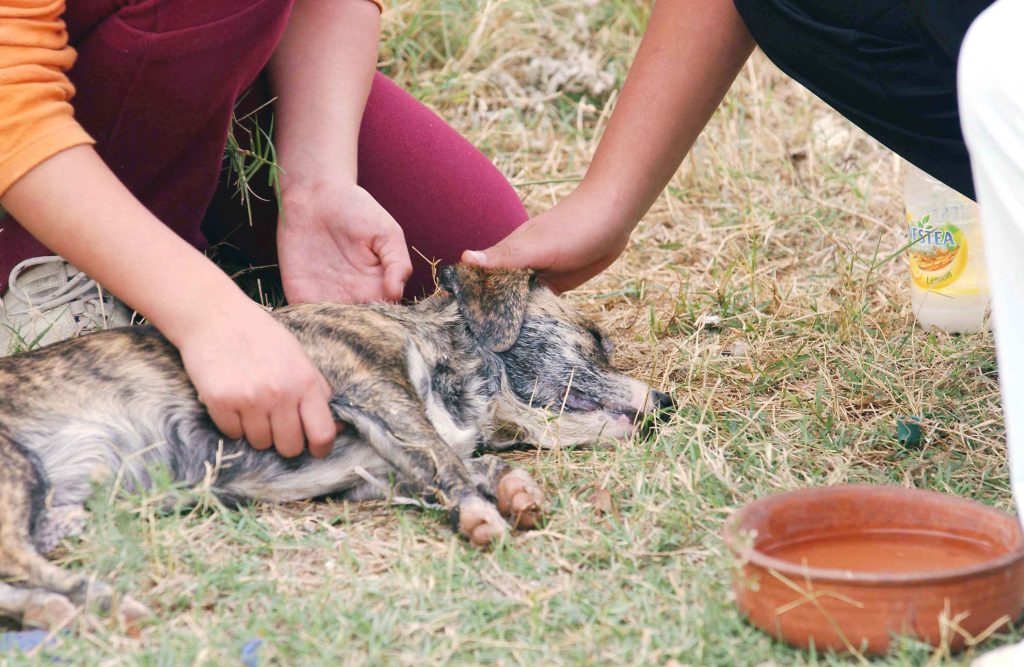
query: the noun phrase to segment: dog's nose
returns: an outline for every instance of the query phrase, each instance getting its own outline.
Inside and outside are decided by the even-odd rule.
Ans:
[[[666,393],[654,390],[652,393],[653,402],[657,408],[662,410],[673,409],[675,405],[674,401],[670,395]]]
[[[651,396],[651,403],[659,413],[659,419],[666,421],[670,418],[670,413],[675,407],[675,402],[669,394],[661,392],[652,389]]]

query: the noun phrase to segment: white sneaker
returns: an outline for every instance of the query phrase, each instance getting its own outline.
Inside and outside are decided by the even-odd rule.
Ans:
[[[74,337],[97,330],[130,325],[134,314],[128,307],[103,290],[96,282],[57,255],[27,259],[16,265],[10,273],[7,293],[0,302],[0,357]]]
[[[971,667],[1021,667],[1024,663],[1024,642],[1021,643],[1004,646],[989,652],[976,659],[971,662]]]

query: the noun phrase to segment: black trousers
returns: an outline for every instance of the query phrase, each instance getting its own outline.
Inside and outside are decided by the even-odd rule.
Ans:
[[[963,194],[975,197],[969,160],[960,125],[956,89],[956,59],[965,33],[973,19],[994,0],[734,0],[736,7],[760,48],[776,65],[862,129],[901,156]]]

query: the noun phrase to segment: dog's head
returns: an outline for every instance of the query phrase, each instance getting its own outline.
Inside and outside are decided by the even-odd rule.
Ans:
[[[462,265],[443,267],[439,272],[439,286],[453,296],[463,320],[480,347],[496,355],[502,388],[496,419],[517,429],[519,439],[542,446],[581,444],[604,437],[629,438],[650,416],[661,415],[673,405],[669,396],[615,370],[610,363],[611,345],[595,325],[537,281],[534,273],[526,270],[488,270]]]

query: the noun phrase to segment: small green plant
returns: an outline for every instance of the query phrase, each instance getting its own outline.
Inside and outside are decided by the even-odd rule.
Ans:
[[[272,100],[240,117],[232,116],[224,153],[224,161],[228,182],[242,202],[247,213],[249,224],[252,225],[252,210],[251,197],[259,197],[252,186],[258,177],[265,176],[269,187],[280,203],[280,174],[273,138],[273,114],[265,114],[270,117],[264,128],[259,125],[260,113],[272,104]]]

